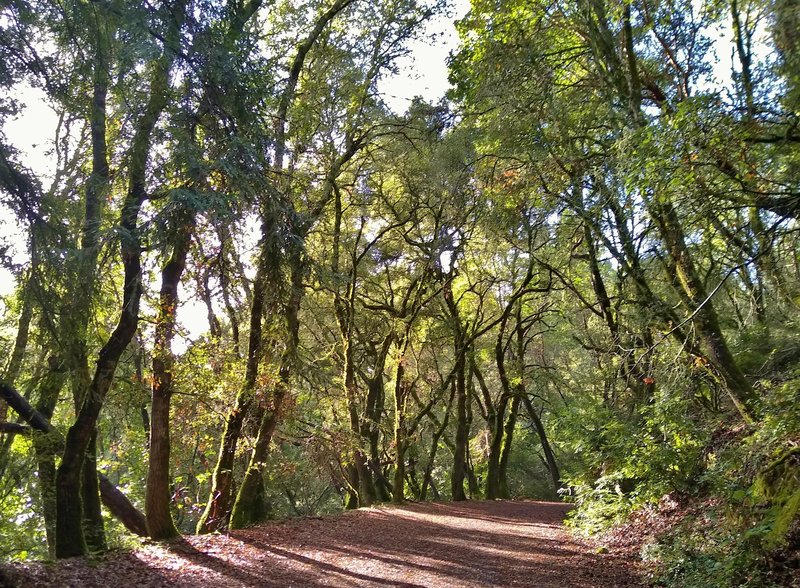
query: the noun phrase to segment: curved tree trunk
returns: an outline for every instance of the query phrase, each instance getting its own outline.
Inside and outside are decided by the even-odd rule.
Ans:
[[[217,461],[212,478],[212,485],[209,500],[197,528],[198,533],[212,532],[224,528],[227,524],[234,506],[233,495],[233,469],[236,449],[241,433],[243,420],[252,405],[256,379],[258,375],[262,346],[262,314],[264,310],[267,270],[276,260],[276,253],[272,248],[279,233],[275,224],[279,220],[271,216],[262,218],[262,241],[258,273],[254,287],[245,382],[236,400],[235,407],[228,416]],[[291,64],[288,79],[279,100],[274,127],[275,136],[273,170],[284,183],[284,159],[286,151],[286,132],[289,110],[295,98],[297,87],[308,53],[331,20],[354,0],[336,0],[325,12],[318,17],[308,35],[297,46],[297,50]],[[259,510],[246,504],[251,500],[259,501],[261,494],[256,490],[262,482],[261,477],[263,463],[251,459],[255,456],[256,450],[250,460],[253,467],[248,466],[246,472],[245,495],[240,491],[236,499],[242,513]],[[274,428],[269,423],[270,415],[265,412],[260,419],[259,432],[263,432],[262,440],[255,440],[259,454],[266,455]],[[231,31],[234,35],[241,32],[243,25],[257,10],[262,0],[251,0],[235,18]],[[295,246],[302,247],[303,227],[295,227],[299,243]],[[249,517],[242,514],[236,517],[242,522]]]
[[[435,493],[435,499],[439,495],[434,489],[432,475],[439,443],[447,428],[454,398],[456,391],[456,385],[454,381],[451,385],[451,391],[445,411],[444,417],[441,423],[436,423],[435,418],[432,414],[430,415],[436,427],[431,440],[431,446],[428,455],[428,461],[424,473],[419,495],[419,500],[424,502],[427,498],[427,493],[429,486]]]
[[[467,473],[467,457],[469,428],[467,410],[466,367],[466,353],[463,330],[456,301],[454,300],[450,280],[444,284],[443,296],[452,321],[453,339],[454,366],[455,376],[456,428],[454,444],[454,460],[451,475],[451,496],[453,501],[462,501],[467,499],[464,489],[464,483]]]
[[[677,277],[684,296],[694,317],[693,322],[712,368],[712,374],[721,381],[735,407],[746,422],[753,422],[757,413],[758,399],[752,386],[740,369],[728,347],[720,326],[717,314],[713,304],[698,273],[685,242],[685,237],[677,213],[671,203],[650,203],[649,211],[658,227],[670,258],[677,273]]]
[[[35,409],[41,416],[48,430],[45,434],[33,436],[33,443],[36,455],[38,473],[43,509],[43,515],[48,546],[48,551],[51,557],[55,555],[55,536],[56,514],[55,481],[56,470],[55,459],[58,452],[63,449],[63,438],[56,432],[51,429],[49,423],[58,400],[58,395],[64,385],[67,375],[59,357],[53,356],[49,361],[48,371],[39,387],[39,397]]]
[[[99,353],[96,370],[90,386],[83,398],[83,403],[74,423],[67,432],[62,460],[57,472],[56,489],[57,518],[56,533],[56,558],[85,555],[87,548],[82,527],[83,509],[80,499],[81,475],[87,450],[90,446],[98,418],[121,356],[134,336],[138,327],[140,299],[142,291],[141,250],[138,235],[138,216],[146,195],[146,173],[149,156],[151,136],[157,121],[167,102],[169,83],[168,77],[174,57],[173,49],[165,48],[164,52],[154,68],[151,76],[148,103],[136,126],[130,153],[128,193],[123,203],[120,226],[123,234],[121,253],[124,270],[123,301],[117,326]]]
[[[283,415],[296,360],[296,354],[299,341],[299,311],[304,292],[303,280],[306,272],[306,266],[302,251],[296,249],[292,255],[291,284],[292,291],[285,312],[285,346],[278,375],[278,380],[266,400],[267,404],[261,417],[255,445],[241,486],[232,509],[231,518],[231,528],[239,528],[248,526],[265,519],[269,512],[263,485],[263,472],[274,432]]]
[[[245,379],[236,399],[235,405],[227,417],[217,460],[212,476],[212,482],[209,499],[205,510],[198,523],[197,533],[210,533],[224,528],[227,524],[233,504],[233,471],[236,448],[241,434],[243,422],[253,403],[255,387],[262,350],[262,318],[265,303],[267,266],[269,262],[269,250],[263,246],[254,284],[250,320],[250,328]]]
[[[645,206],[658,231],[667,251],[668,261],[677,278],[676,290],[686,306],[703,349],[698,355],[700,359],[708,362],[709,373],[724,386],[733,404],[745,422],[752,423],[758,412],[758,397],[731,354],[723,335],[713,303],[698,272],[686,243],[684,230],[672,201],[658,194],[645,199]],[[581,4],[591,50],[601,72],[630,114],[628,125],[636,130],[647,125],[641,111],[642,104],[641,85],[631,25],[631,13],[628,5],[623,12],[623,29],[626,58],[624,62],[614,50],[614,41],[607,22],[607,8],[601,3],[591,0]],[[745,77],[749,76],[749,58],[740,51]],[[697,353],[697,345],[690,344],[693,353]],[[642,292],[648,289],[641,279],[643,287]],[[745,87],[751,82],[744,79]],[[651,293],[646,302],[653,298]]]
[[[80,411],[91,383],[88,354],[87,335],[92,301],[95,293],[101,212],[110,181],[106,136],[106,101],[109,83],[109,51],[102,36],[109,34],[97,24],[93,70],[93,92],[89,118],[92,149],[92,171],[86,185],[84,218],[81,231],[80,254],[75,262],[76,266],[66,266],[70,282],[60,321],[60,332],[56,334],[64,351],[63,355],[70,373],[70,380],[76,415]],[[96,449],[97,431],[93,424],[82,465],[82,480],[80,486],[80,495],[74,500],[81,503],[84,534],[88,549],[95,552],[103,551],[106,547],[96,468]]]
[[[395,408],[394,423],[394,442],[395,450],[392,498],[393,503],[399,504],[403,502],[405,491],[405,437],[404,433],[405,427],[405,384],[404,379],[405,369],[403,363],[406,346],[404,342],[403,354],[401,353],[396,372],[395,386],[393,396]]]
[[[492,435],[489,447],[488,466],[486,485],[486,499],[496,499],[501,497],[501,487],[500,462],[503,445],[503,438],[505,433],[504,424],[509,402],[512,397],[512,388],[506,367],[506,360],[507,342],[505,338],[506,325],[514,304],[509,304],[504,311],[500,324],[494,351],[497,370],[501,385],[501,391],[497,406],[494,410],[494,422],[491,427]],[[522,373],[517,376],[522,378]]]
[[[495,422],[492,428],[492,435],[489,448],[486,488],[486,499],[496,499],[501,497],[500,478],[500,461],[503,445],[504,429],[503,424],[506,414],[510,397],[510,394],[504,391],[501,395],[495,413]]]
[[[30,326],[33,314],[32,294],[31,290],[32,286],[31,282],[33,269],[30,269],[21,292],[22,300],[22,307],[18,322],[17,333],[11,355],[9,361],[4,370],[2,379],[10,385],[14,385],[21,370],[25,352],[27,348]],[[4,401],[0,399],[0,421],[6,421],[8,413],[8,404]]]
[[[272,405],[267,408],[262,416],[255,444],[248,467],[232,508],[230,519],[230,529],[244,528],[266,519],[269,515],[271,509],[266,498],[263,477],[263,471],[269,454],[271,442],[277,425],[282,415],[282,408],[285,398],[285,391],[276,389],[272,394]]]
[[[467,486],[469,493],[469,498],[473,500],[477,500],[482,498],[480,486],[477,477],[470,450],[468,435],[465,445],[466,479],[467,479]],[[473,420],[473,413],[470,394],[465,393],[467,400],[466,404],[467,414],[466,429],[468,433],[471,429]]]
[[[362,422],[362,434],[368,439],[370,455],[369,462],[375,482],[376,499],[382,502],[387,502],[391,499],[392,488],[385,476],[381,466],[380,449],[380,438],[381,430],[379,424],[383,414],[385,400],[384,379],[383,372],[388,351],[388,345],[384,345],[387,351],[380,356],[376,362],[373,376],[368,383],[368,393],[366,411],[366,417]],[[386,340],[391,342],[391,336]]]

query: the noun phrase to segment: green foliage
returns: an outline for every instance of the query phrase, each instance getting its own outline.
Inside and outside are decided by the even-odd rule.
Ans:
[[[287,518],[299,516],[309,516],[339,512],[342,508],[342,497],[339,490],[336,486],[337,478],[331,475],[331,463],[326,461],[319,447],[315,448],[301,443],[285,443],[277,443],[271,455],[265,471],[265,476],[268,500],[271,507],[271,516],[275,518]]]
[[[18,435],[10,445],[8,455],[4,456],[7,461],[1,465],[0,486],[0,558],[7,560],[22,561],[28,559],[43,559],[48,557],[47,547],[44,535],[40,489],[36,479],[29,475],[30,468],[35,468],[31,441]]]
[[[791,440],[800,436],[800,412],[798,408],[798,380],[793,380],[768,394],[763,421],[750,432],[720,430],[720,436],[706,451],[706,470],[700,478],[700,491],[694,494],[702,507],[695,515],[684,518],[678,526],[649,546],[644,553],[645,559],[657,563],[657,578],[662,585],[691,587],[700,586],[780,586],[793,573],[791,558],[796,558],[796,544],[800,521],[800,467],[796,445]]]
[[[630,512],[645,505],[657,503],[662,496],[674,491],[687,491],[697,483],[703,448],[707,441],[708,431],[703,424],[694,422],[695,404],[693,398],[680,398],[672,387],[660,386],[652,400],[631,416],[611,411],[601,400],[587,405],[574,416],[563,420],[561,435],[575,435],[571,444],[580,461],[572,464],[566,478],[577,506],[571,515],[572,525],[584,532],[595,533],[623,521]]]
[[[537,435],[527,423],[522,425],[518,424],[515,432],[512,452],[508,469],[508,483],[510,498],[515,499],[547,500],[552,501],[560,498],[553,487],[542,454],[541,443]]]

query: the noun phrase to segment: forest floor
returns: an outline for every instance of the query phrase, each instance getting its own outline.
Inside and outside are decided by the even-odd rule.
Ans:
[[[625,587],[642,585],[636,562],[621,552],[604,553],[570,535],[561,524],[569,507],[563,504],[538,502],[485,501],[481,502],[413,504],[397,508],[384,507],[361,509],[338,515],[274,522],[227,534],[188,536],[168,544],[147,544],[131,552],[112,553],[100,559],[77,559],[48,564],[16,564],[0,568],[0,585],[16,586],[99,587],[107,588],[260,586],[267,587],[420,587],[431,588],[516,587]]]

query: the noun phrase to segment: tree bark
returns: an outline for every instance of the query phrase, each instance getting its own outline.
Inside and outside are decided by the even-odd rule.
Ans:
[[[181,276],[184,270],[194,225],[193,213],[185,213],[180,220],[172,241],[172,254],[162,270],[162,281],[159,303],[159,311],[156,325],[153,358],[153,377],[148,470],[145,505],[148,531],[151,538],[157,540],[173,538],[179,535],[170,512],[171,493],[170,488],[170,405],[173,392],[173,375],[174,357],[171,346],[174,335],[178,301],[178,292]]]
[[[499,462],[498,467],[499,491],[499,498],[506,499],[511,498],[508,483],[507,475],[517,418],[521,397],[525,393],[519,385],[517,392],[513,398],[505,426],[504,440]]]
[[[223,529],[227,524],[233,504],[233,471],[236,449],[241,433],[244,419],[253,404],[258,368],[262,353],[262,318],[265,303],[267,268],[269,262],[269,250],[264,246],[261,251],[258,271],[254,280],[245,379],[236,399],[234,408],[227,416],[218,456],[212,476],[212,485],[206,508],[198,523],[197,533],[208,533]]]
[[[453,297],[451,283],[448,279],[444,286],[443,294],[446,305],[449,311],[452,324],[455,380],[456,426],[454,445],[454,460],[451,475],[451,496],[453,501],[463,501],[467,499],[464,489],[464,483],[467,471],[468,430],[467,413],[466,366],[466,358],[465,339],[457,304]]]
[[[43,509],[43,515],[49,554],[52,558],[55,553],[56,502],[55,491],[55,477],[56,473],[55,458],[57,453],[63,450],[63,438],[50,428],[46,433],[33,436],[33,443],[37,461],[37,466]],[[59,357],[53,355],[48,362],[47,372],[39,388],[39,397],[35,410],[42,415],[49,427],[49,423],[58,400],[59,393],[63,386],[67,376],[65,368]]]
[[[745,422],[752,423],[757,413],[758,399],[752,386],[740,369],[728,347],[722,332],[714,306],[697,271],[686,244],[684,234],[675,210],[670,202],[652,202],[648,208],[658,228],[677,273],[677,278],[685,296],[691,304],[689,311],[694,313],[694,323],[712,368],[712,372],[721,382],[727,391],[731,400]]]
[[[382,502],[387,502],[391,499],[392,488],[385,476],[381,466],[380,451],[379,445],[381,432],[380,423],[384,412],[385,398],[384,373],[386,361],[395,335],[391,333],[385,337],[380,350],[375,349],[372,377],[367,380],[368,391],[365,409],[365,416],[362,420],[362,435],[368,439],[370,455],[370,464],[375,483],[376,498]]]
[[[395,450],[393,484],[392,501],[396,504],[401,504],[405,498],[405,454],[407,447],[406,434],[406,399],[408,394],[407,385],[405,381],[405,356],[408,346],[408,338],[404,337],[396,371],[395,387],[393,394],[395,407],[394,428],[394,440]]]
[[[655,194],[644,200],[647,210],[657,227],[671,263],[677,274],[677,290],[682,299],[690,304],[693,322],[705,352],[699,358],[708,361],[711,373],[726,389],[731,400],[745,422],[752,423],[758,411],[758,399],[752,386],[741,371],[731,354],[721,330],[716,312],[693,262],[678,215],[671,200],[663,194]],[[598,73],[602,73],[631,115],[628,125],[637,130],[647,125],[641,111],[640,81],[630,24],[630,10],[624,11],[623,24],[626,41],[627,60],[624,64],[615,50],[612,34],[607,24],[607,7],[598,0],[587,0],[581,3],[593,55],[598,65]],[[749,72],[748,54],[740,50],[743,68]],[[750,91],[751,79],[745,81],[745,95]],[[742,39],[738,21],[735,25],[738,31],[737,40]],[[733,12],[738,15],[734,4]]]
[[[510,302],[505,308],[500,323],[494,349],[495,361],[501,385],[501,390],[497,405],[494,411],[494,422],[491,427],[492,436],[489,448],[488,467],[486,485],[486,499],[496,499],[501,497],[501,486],[500,461],[503,445],[503,438],[505,433],[504,424],[509,402],[513,396],[512,385],[506,369],[506,356],[508,344],[505,337],[506,328],[512,311],[514,307],[514,302]],[[518,323],[515,328],[519,330],[523,327]],[[517,377],[522,378],[523,374],[518,372]]]
[[[447,428],[454,398],[456,393],[456,384],[454,380],[451,386],[451,391],[441,424],[435,422],[435,417],[431,416],[434,421],[436,428],[432,437],[430,449],[428,453],[428,460],[425,469],[419,495],[419,501],[426,501],[428,488],[434,489],[432,477],[435,460],[438,449],[439,442]],[[437,491],[434,498],[439,496]]]
[[[270,265],[278,263],[280,253],[275,243],[278,219],[271,213],[262,215],[262,239],[258,271],[253,292],[245,383],[237,397],[235,407],[228,415],[219,453],[212,478],[212,486],[208,503],[196,529],[199,534],[223,529],[228,523],[234,504],[232,493],[233,489],[233,470],[236,447],[241,434],[243,420],[253,403],[255,387],[263,345],[262,336],[262,321],[265,304],[265,291]],[[354,0],[337,0],[330,8],[320,15],[306,38],[299,44],[291,65],[287,82],[279,100],[274,127],[275,139],[273,169],[280,179],[278,184],[285,184],[283,167],[286,148],[286,132],[289,110],[295,98],[295,94],[307,55],[330,21]],[[253,460],[256,450],[249,460],[257,466],[253,471],[249,466],[245,475],[250,477],[244,497],[247,502],[251,498],[257,502],[261,500],[260,495],[252,489],[259,487],[262,464]],[[269,421],[270,416],[265,413],[260,419],[259,432],[263,432],[260,445],[257,438],[256,446],[258,453],[266,455],[272,433]],[[242,24],[253,15],[261,2],[257,0],[252,0],[236,20]],[[259,509],[247,507],[242,501],[241,508],[250,512]],[[236,517],[242,521],[250,517],[243,514]],[[288,200],[279,204],[289,207]],[[281,192],[270,193],[270,199]],[[271,203],[264,207],[268,209],[276,204]],[[242,31],[241,26],[231,32]]]
[[[341,340],[343,380],[350,430],[353,434],[355,445],[349,457],[351,461],[347,468],[350,488],[357,492],[354,496],[352,491],[347,500],[347,508],[370,506],[375,500],[376,493],[373,479],[368,467],[368,462],[363,447],[365,437],[358,409],[358,388],[353,350],[353,334],[355,314],[355,305],[358,276],[358,260],[357,248],[361,239],[361,230],[359,229],[351,257],[351,265],[347,280],[344,285],[345,293],[341,293],[340,276],[340,242],[343,211],[342,204],[341,191],[334,186],[334,227],[332,251],[332,274],[336,283],[334,287],[334,309]]]

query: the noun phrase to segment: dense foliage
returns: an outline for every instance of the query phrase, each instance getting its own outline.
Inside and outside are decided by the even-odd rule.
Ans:
[[[573,500],[573,525],[594,533],[623,522],[630,513],[678,502],[689,515],[643,547],[644,560],[656,562],[656,581],[672,586],[781,584],[798,560],[800,490],[800,335],[795,314],[800,304],[800,11],[790,0],[473,1],[450,62],[452,90],[438,105],[417,98],[402,115],[389,109],[378,88],[443,5],[414,0],[250,1],[175,0],[162,2],[12,0],[0,10],[0,121],[19,112],[21,89],[36,87],[59,117],[47,171],[30,165],[5,135],[0,134],[0,195],[6,216],[18,223],[25,244],[8,239],[0,251],[17,289],[3,301],[0,455],[0,550],[4,558],[81,556],[138,534],[160,539],[250,525],[266,518],[313,514],[389,501],[525,497]]]

